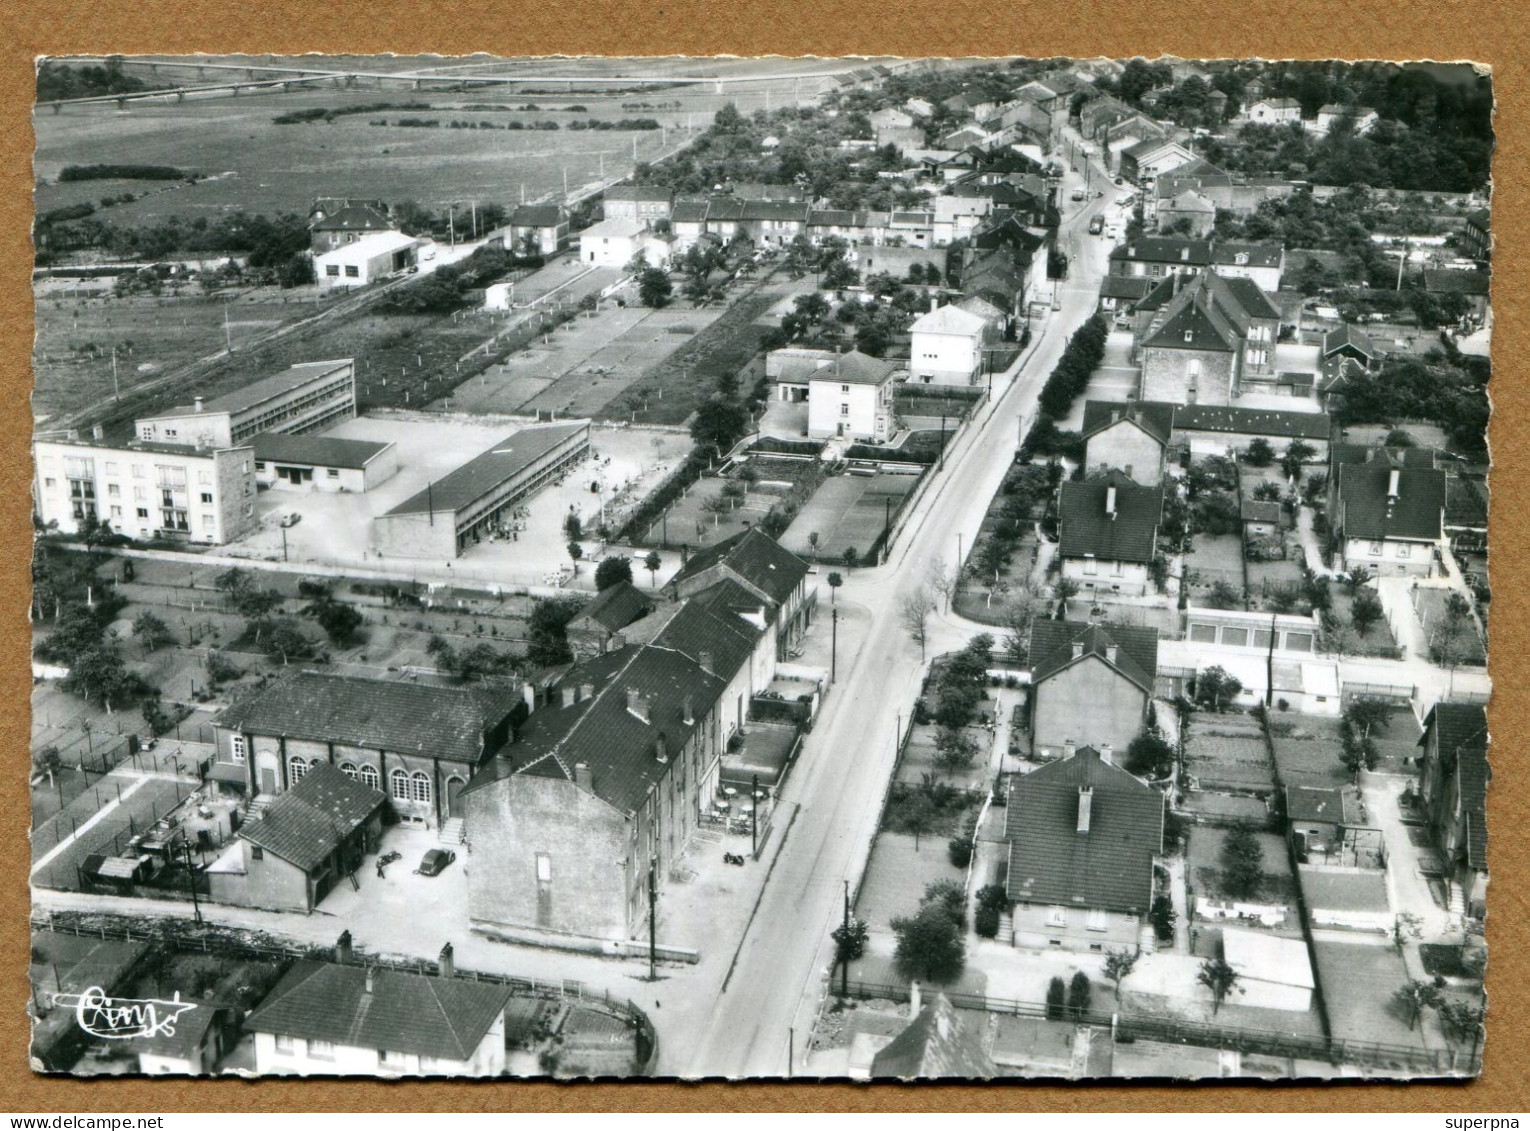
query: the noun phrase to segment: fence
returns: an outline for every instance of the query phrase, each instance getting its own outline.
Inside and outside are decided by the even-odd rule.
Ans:
[[[227,957],[284,962],[310,960],[370,967],[437,977],[443,976],[438,962],[371,954],[358,947],[347,956],[337,956],[333,947],[259,943],[235,937],[218,928],[198,933],[185,920],[161,920],[151,926],[134,927],[130,922],[81,924],[72,914],[61,917],[45,912],[32,916],[31,929],[130,943],[148,942],[184,953],[214,954]],[[564,1001],[572,1000],[583,1006],[612,1011],[632,1024],[637,1034],[639,1076],[652,1073],[659,1049],[657,1033],[645,1012],[628,999],[611,995],[609,989],[594,993],[582,981],[567,979],[552,981],[516,975],[457,970],[452,975],[458,980],[506,986],[517,995]]]

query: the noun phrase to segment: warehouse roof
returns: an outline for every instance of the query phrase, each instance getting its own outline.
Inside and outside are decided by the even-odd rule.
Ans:
[[[393,445],[389,443],[335,438],[311,434],[292,435],[277,433],[259,433],[251,440],[256,460],[341,468],[361,469]]]
[[[514,477],[565,440],[589,428],[588,422],[580,422],[530,426],[511,434],[492,447],[387,512],[386,516],[440,512],[444,513],[466,508]]]

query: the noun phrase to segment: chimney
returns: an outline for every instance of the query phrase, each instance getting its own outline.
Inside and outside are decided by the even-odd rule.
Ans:
[[[564,708],[574,705],[577,700],[577,687],[572,685],[561,688],[561,704]]]
[[[916,980],[910,983],[910,1018],[917,1018],[922,1008],[922,995],[920,982]]]
[[[1116,486],[1112,484],[1107,487],[1105,507],[1107,515],[1113,519],[1116,516],[1117,490]]]
[[[452,943],[448,942],[442,947],[438,957],[439,977],[446,979],[451,979],[455,977],[454,949]]]
[[[1113,746],[1109,743],[1102,743],[1099,748],[1099,752],[1102,762],[1113,765]]]
[[[1092,800],[1092,789],[1088,787],[1080,787],[1078,793],[1077,833],[1086,833],[1090,832],[1090,823]]]
[[[576,787],[585,792],[593,793],[593,780],[592,773],[588,765],[582,761],[574,765],[574,776]]]
[[[1180,257],[1182,261],[1188,261],[1190,250],[1187,245],[1181,249],[1181,255]]]
[[[650,722],[649,711],[649,700],[640,693],[638,689],[630,687],[627,690],[627,710],[646,724]]]
[[[194,410],[196,413],[200,413],[204,411],[204,399],[201,395],[194,398]]]
[[[625,647],[627,642],[624,634],[620,633],[614,633],[610,635],[608,651],[618,651]]]
[[[535,711],[537,704],[537,693],[535,684],[528,682],[523,685],[523,696],[528,714]]]
[[[667,763],[668,758],[667,741],[666,736],[661,729],[656,735],[655,744],[655,759],[660,763]]]
[[[1074,641],[1071,646],[1072,650],[1072,658],[1076,660],[1082,657],[1085,644],[1081,641]]]
[[[681,709],[682,717],[682,721],[688,726],[693,724],[695,719],[692,696],[686,695],[683,700]]]
[[[1063,752],[1065,760],[1071,758],[1076,754],[1076,741],[1070,738],[1063,743]]]
[[[1108,644],[1105,649],[1105,657],[1109,663],[1113,665],[1117,663],[1117,659],[1119,650],[1117,645],[1113,644]]]
[[[581,684],[579,688],[579,701],[586,701],[592,698],[594,689],[592,683],[587,682]]]
[[[342,932],[337,940],[335,948],[335,961],[340,964],[349,964],[352,958],[353,950],[353,944],[351,932],[347,929]]]
[[[1390,470],[1389,475],[1387,494],[1389,501],[1394,501],[1400,496],[1400,469],[1394,468]]]
[[[938,297],[936,294],[932,293],[930,297],[930,312],[933,313],[939,309]]]
[[[374,983],[374,972],[372,967],[368,966],[365,969],[364,993],[369,994],[373,993]]]
[[[713,653],[709,650],[701,650],[698,654],[698,662],[700,667],[708,674],[714,674]]]

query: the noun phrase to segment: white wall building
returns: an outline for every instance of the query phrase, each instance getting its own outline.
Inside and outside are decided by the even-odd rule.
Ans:
[[[644,244],[648,231],[647,226],[639,221],[621,218],[614,218],[601,221],[579,232],[579,258],[585,264],[600,267],[625,268],[637,252],[644,249]]]
[[[1306,944],[1302,939],[1282,937],[1253,931],[1224,927],[1222,931],[1223,958],[1240,976],[1228,1001],[1237,1005],[1302,1012],[1311,1008],[1315,981]]]
[[[314,431],[356,417],[354,359],[349,358],[296,364],[283,372],[212,399],[195,398],[192,404],[175,406],[156,415],[136,419],[135,435],[141,442],[212,448],[227,447],[251,441],[258,434],[269,432],[295,434]]]
[[[851,351],[809,375],[809,435],[816,438],[840,437],[858,440],[885,441],[896,431],[893,392],[898,364]]]
[[[416,264],[416,250],[423,241],[396,231],[373,233],[324,253],[315,256],[314,263],[319,286],[324,289],[361,287],[408,269]]]
[[[911,350],[910,371],[912,380],[928,384],[970,385],[979,380],[982,369],[983,347],[989,335],[990,325],[980,316],[955,305],[949,305],[926,312],[911,326]]]

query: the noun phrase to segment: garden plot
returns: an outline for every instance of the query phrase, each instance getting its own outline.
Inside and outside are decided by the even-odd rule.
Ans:
[[[1410,1027],[1407,1018],[1394,999],[1393,994],[1410,979],[1402,957],[1385,940],[1370,940],[1351,942],[1319,940],[1312,944],[1316,974],[1325,1002],[1334,1039],[1364,1043],[1375,1042],[1424,1048],[1427,1044],[1420,1027]],[[1399,1062],[1398,1068],[1409,1067]]]
[[[1422,586],[1412,591],[1412,606],[1430,646],[1431,659],[1444,665],[1477,666],[1485,665],[1487,660],[1486,648],[1475,623],[1469,616],[1453,624],[1447,612],[1448,602],[1455,591]]]
[[[1241,537],[1237,535],[1212,535],[1200,533],[1193,535],[1191,552],[1184,557],[1186,568],[1192,572],[1191,595],[1192,603],[1219,582],[1240,590],[1244,589],[1243,550]]]
[[[1339,626],[1329,642],[1333,649],[1344,655],[1365,656],[1402,660],[1403,655],[1385,612],[1361,634],[1353,625],[1353,598],[1341,584],[1331,587],[1333,614]],[[1374,589],[1365,591],[1375,595]]]
[[[917,913],[926,886],[940,880],[964,881],[964,872],[951,864],[947,850],[948,835],[923,835],[918,838],[904,833],[882,832],[875,839],[855,907],[856,916],[878,931],[887,931],[893,918]]]
[[[994,734],[987,726],[970,726],[961,728],[961,734],[973,744],[976,752],[970,765],[966,769],[950,770],[942,768],[938,763],[939,753],[936,741],[938,728],[931,726],[916,726],[895,775],[898,782],[916,786],[928,775],[957,789],[979,792],[986,791],[991,783],[990,767]]]
[[[1188,847],[1189,889],[1201,899],[1285,908],[1287,914],[1279,927],[1270,928],[1275,934],[1297,938],[1302,937],[1301,923],[1294,911],[1297,905],[1297,883],[1291,868],[1285,842],[1278,834],[1262,832],[1252,834],[1262,851],[1262,878],[1257,892],[1247,897],[1229,895],[1223,882],[1224,868],[1222,854],[1228,835],[1228,830],[1207,826],[1196,826],[1190,830]]]
[[[1338,718],[1280,713],[1272,716],[1270,730],[1276,760],[1282,782],[1287,786],[1336,787],[1351,783],[1354,776],[1343,767],[1340,757],[1342,751],[1341,724]]]
[[[1203,790],[1255,793],[1265,797],[1274,791],[1273,771],[1258,720],[1242,713],[1210,714],[1199,712],[1191,717],[1186,753],[1187,768]]]
[[[786,548],[802,556],[815,557],[811,535],[818,534],[816,555],[828,559],[843,558],[847,549],[855,550],[858,557],[867,554],[880,541],[889,520],[918,482],[919,476],[912,474],[879,473],[873,476],[845,475],[828,478],[806,503],[783,535],[781,541]]]

